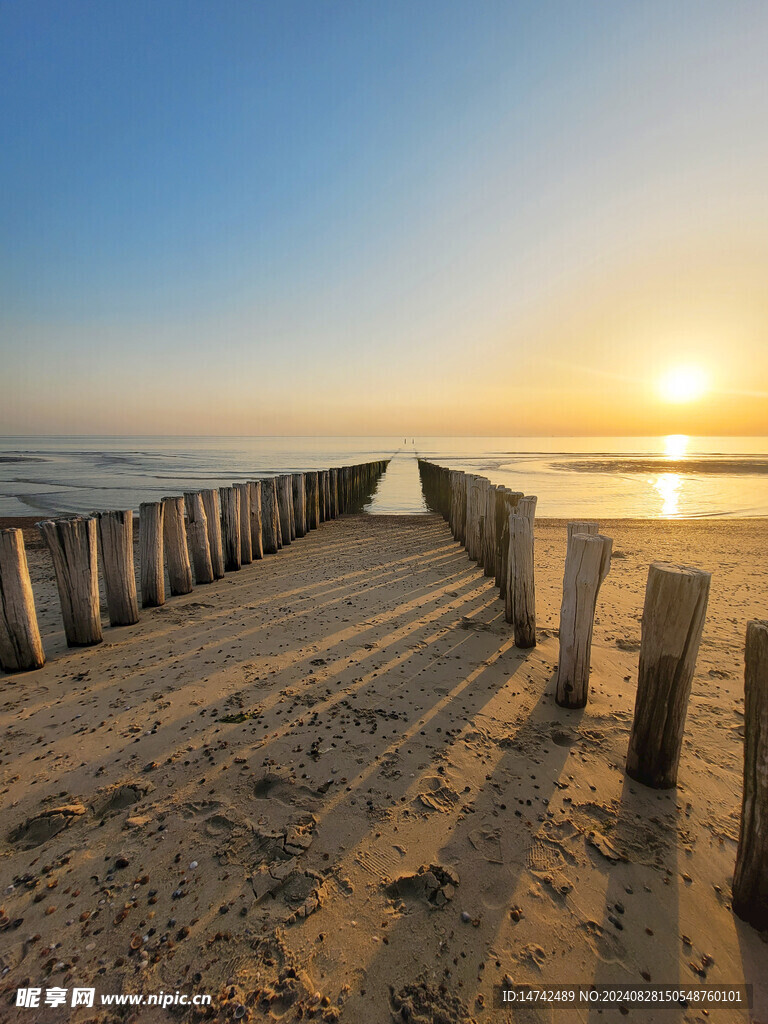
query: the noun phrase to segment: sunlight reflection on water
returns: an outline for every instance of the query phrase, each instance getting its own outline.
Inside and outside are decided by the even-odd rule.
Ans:
[[[661,499],[662,503],[660,513],[662,517],[675,517],[679,514],[682,480],[681,475],[674,473],[666,473],[660,475],[653,481],[653,485]]]

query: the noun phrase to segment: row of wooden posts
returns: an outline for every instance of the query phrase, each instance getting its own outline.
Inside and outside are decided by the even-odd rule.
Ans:
[[[710,573],[698,569],[656,562],[649,567],[643,613],[636,703],[625,768],[631,778],[651,788],[666,789],[676,786],[688,704],[709,594]],[[505,619],[512,625],[516,647],[529,648],[536,644],[535,622],[534,520],[537,498],[491,483],[485,477],[447,469],[419,459],[422,486],[429,506],[444,516],[456,538],[488,576],[494,576],[505,604]],[[733,887],[733,909],[742,918],[760,929],[768,928],[768,620],[750,620],[746,632],[744,781],[741,825]],[[578,710],[587,704],[593,624],[599,589],[610,568],[613,540],[600,534],[598,522],[574,521],[568,523],[559,635],[559,653],[554,696],[559,706]]]
[[[141,605],[145,608],[164,604],[166,566],[171,595],[188,594],[195,584],[207,584],[279,550],[330,519],[358,508],[386,467],[388,459],[356,465],[263,478],[216,489],[196,491],[139,505],[139,560]],[[110,626],[132,625],[140,619],[133,550],[133,511],[119,510],[48,520],[36,524],[51,555],[68,646],[97,645],[102,639],[98,576],[99,547]],[[9,672],[41,668],[45,661],[21,529],[0,530],[0,666]]]

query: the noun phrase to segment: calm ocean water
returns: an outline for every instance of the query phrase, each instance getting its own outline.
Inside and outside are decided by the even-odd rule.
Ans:
[[[221,486],[263,475],[349,464],[388,457],[392,460],[366,510],[381,513],[426,512],[416,465],[417,455],[451,468],[480,473],[494,482],[539,495],[538,515],[554,517],[663,518],[768,516],[768,438],[672,437],[621,438],[473,437],[8,437],[0,438],[0,516],[17,516],[137,508],[139,503],[191,489]]]

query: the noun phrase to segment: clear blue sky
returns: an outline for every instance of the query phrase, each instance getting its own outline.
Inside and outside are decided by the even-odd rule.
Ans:
[[[0,346],[0,431],[239,433],[334,432],[555,432],[701,430],[703,408],[656,408],[654,381],[674,360],[704,369],[718,403],[712,432],[768,432],[765,282],[768,268],[768,4],[761,2],[581,2],[249,2],[0,1]]]

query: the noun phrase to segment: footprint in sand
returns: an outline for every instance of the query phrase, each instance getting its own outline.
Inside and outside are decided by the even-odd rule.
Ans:
[[[605,932],[601,925],[594,921],[589,920],[580,924],[579,927],[597,957],[605,963],[625,963],[627,955],[626,948],[616,935],[610,932]]]
[[[434,776],[424,779],[424,790],[417,795],[416,799],[425,809],[447,813],[459,801],[459,795],[439,777]]]
[[[88,812],[84,804],[70,804],[47,809],[27,819],[9,833],[8,838],[9,842],[23,849],[31,849],[43,844],[84,816]]]
[[[274,769],[267,772],[254,783],[253,790],[253,795],[256,800],[267,802],[271,805],[277,802],[286,806],[307,809],[317,803],[320,793],[308,786],[296,783],[290,771],[286,769]]]
[[[503,864],[504,860],[501,848],[502,832],[500,828],[492,829],[488,827],[481,827],[469,833],[468,838],[471,845],[488,863]]]
[[[114,815],[138,802],[150,793],[153,788],[151,784],[143,782],[117,785],[98,792],[91,802],[91,809],[96,817],[102,819]]]
[[[391,898],[425,903],[434,908],[440,908],[446,905],[453,897],[459,882],[458,874],[450,867],[432,864],[433,865],[422,865],[415,874],[405,874],[394,880],[385,884],[384,889]]]

